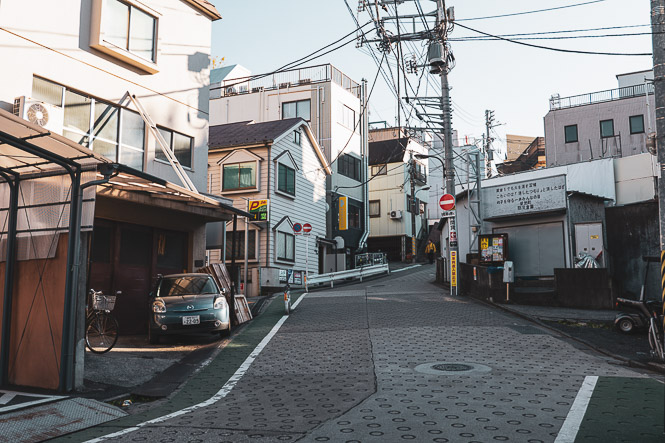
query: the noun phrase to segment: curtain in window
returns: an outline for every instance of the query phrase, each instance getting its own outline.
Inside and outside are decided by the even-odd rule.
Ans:
[[[247,188],[255,186],[255,163],[246,163],[240,165],[239,176],[239,188]]]
[[[121,129],[121,141],[120,162],[139,170],[143,170],[143,156],[145,140],[145,125],[141,116],[137,113],[123,109],[121,118],[122,122]]]
[[[91,99],[80,94],[70,91],[66,91],[65,95],[64,118],[64,128],[63,135],[73,141],[87,147],[89,142],[88,136],[90,125]]]
[[[192,165],[192,150],[193,138],[177,133],[173,133],[173,151],[176,157],[182,166],[191,167]]]

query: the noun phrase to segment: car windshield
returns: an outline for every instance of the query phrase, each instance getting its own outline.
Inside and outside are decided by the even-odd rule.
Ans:
[[[160,285],[159,294],[160,297],[186,295],[209,294],[217,293],[217,289],[213,281],[210,277],[202,276],[184,276],[182,277],[167,277],[163,279]]]

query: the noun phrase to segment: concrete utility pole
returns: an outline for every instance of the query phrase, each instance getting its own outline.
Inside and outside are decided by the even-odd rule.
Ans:
[[[486,177],[489,178],[492,176],[491,163],[493,155],[492,154],[492,143],[493,139],[490,134],[491,129],[494,127],[494,111],[486,110],[485,113],[486,125],[485,150],[485,157]]]
[[[448,18],[444,0],[437,0],[437,25],[440,29],[441,42],[443,50],[444,64],[441,68],[441,104],[443,116],[443,135],[444,145],[445,167],[446,192],[456,197],[455,182],[455,172],[453,158],[453,139],[450,92],[450,88],[448,80],[449,62],[449,55],[446,49],[446,37],[448,22]],[[451,274],[451,286],[450,291],[453,296],[458,295],[459,287],[457,276],[458,263],[459,259],[458,255],[459,251],[457,239],[457,217],[456,216],[449,218],[449,242]]]
[[[658,180],[659,218],[660,224],[661,276],[661,297],[663,314],[665,314],[665,201],[665,0],[651,0],[651,16],[654,74],[654,85],[656,116],[656,138],[657,156],[660,167],[660,173]]]
[[[410,178],[410,184],[411,194],[409,201],[409,207],[411,214],[411,243],[412,263],[416,263],[416,217],[415,210],[416,212],[415,203],[415,178],[416,166],[415,161],[413,157],[413,152],[410,152],[410,158],[409,162],[410,172],[409,170]]]

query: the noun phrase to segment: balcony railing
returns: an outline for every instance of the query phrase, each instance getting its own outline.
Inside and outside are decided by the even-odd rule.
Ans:
[[[562,98],[556,95],[550,98],[550,110],[556,110],[612,101],[643,96],[654,93],[654,87],[652,83],[648,83],[615,89],[602,91]]]
[[[287,70],[277,73],[264,76],[258,75],[251,79],[246,78],[232,79],[226,81],[220,86],[212,86],[211,91],[220,90],[215,96],[220,97],[258,92],[265,90],[284,89],[291,87],[324,82],[332,81],[351,93],[360,99],[360,86],[339,70],[330,64]]]

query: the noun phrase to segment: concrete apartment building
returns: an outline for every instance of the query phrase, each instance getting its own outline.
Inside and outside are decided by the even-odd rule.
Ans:
[[[5,291],[3,316],[1,382],[67,391],[81,384],[84,352],[82,336],[86,291],[91,287],[110,295],[120,291],[114,311],[123,333],[147,333],[148,308],[147,299],[152,280],[158,273],[191,272],[205,263],[205,223],[232,219],[233,214],[245,213],[197,192],[206,190],[207,176],[209,69],[212,22],[222,17],[207,0],[91,0],[35,1],[5,0],[0,3],[0,55],[12,71],[0,83],[0,150],[2,227],[18,218],[18,236],[1,236],[5,276],[13,289]],[[23,198],[15,205],[12,183],[19,183]],[[80,211],[75,200],[83,192]],[[164,146],[157,142],[160,133]]]
[[[244,268],[245,258],[245,232],[247,232],[247,253],[248,285],[244,293],[250,296],[259,295],[260,291],[276,290],[286,283],[287,269],[294,272],[293,287],[304,286],[305,275],[314,275],[324,271],[326,245],[316,241],[326,236],[326,178],[332,173],[326,159],[307,123],[301,117],[260,123],[244,122],[210,126],[209,172],[211,193],[232,200],[235,208],[250,211],[250,205],[265,207],[264,216],[246,225],[245,219],[238,219],[237,247],[235,255],[237,266]],[[229,221],[226,231],[225,252],[227,265],[233,257],[232,225]],[[295,235],[293,227],[295,223],[308,224],[312,227],[308,236]],[[221,262],[222,250],[210,250],[212,262]],[[239,273],[244,277],[244,269]]]
[[[558,166],[587,160],[611,157],[624,157],[647,152],[647,135],[655,130],[655,109],[653,84],[647,80],[653,79],[653,71],[640,72],[617,75],[618,89],[588,93],[569,97],[552,96],[550,100],[550,110],[544,118],[547,166]]]
[[[369,200],[370,234],[368,248],[370,252],[385,252],[390,260],[409,260],[412,254],[413,226],[412,214],[415,210],[415,220],[416,248],[421,240],[427,237],[427,206],[429,189],[426,160],[420,160],[413,157],[417,154],[427,155],[428,150],[417,138],[407,136],[406,131],[393,128],[370,131],[369,157],[371,180],[369,184]],[[412,196],[411,185],[412,177],[415,185],[415,196]]]
[[[218,82],[211,85],[210,102],[210,118],[211,126],[246,121],[264,122],[299,117],[307,121],[332,170],[332,174],[327,181],[327,201],[329,209],[327,219],[326,238],[319,240],[328,247],[327,256],[340,255],[341,263],[352,264],[351,255],[366,245],[368,223],[366,207],[367,186],[361,184],[367,179],[366,144],[366,119],[362,114],[363,86],[349,78],[334,66],[328,64],[286,71],[251,80],[246,77],[248,71],[236,65],[213,71],[212,75]],[[342,218],[348,219],[347,229],[339,229],[339,197],[345,197],[348,202],[348,213],[343,213]],[[324,264],[325,269],[331,268],[328,264]]]

